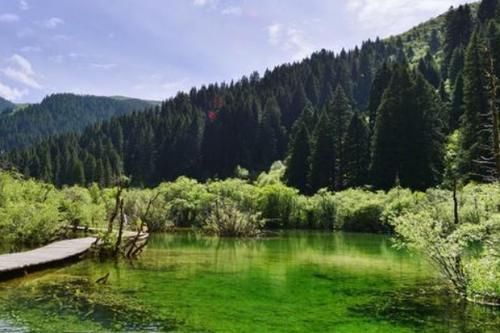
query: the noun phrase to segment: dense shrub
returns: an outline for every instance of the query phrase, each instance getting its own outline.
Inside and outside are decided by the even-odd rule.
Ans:
[[[296,202],[298,197],[298,190],[293,189],[281,183],[271,184],[257,188],[258,198],[258,205],[257,210],[262,213],[263,218],[266,220],[266,227],[271,228],[283,228],[298,227],[293,223],[292,218],[296,206]]]
[[[68,188],[65,188],[61,191],[62,197],[58,207],[61,214],[60,219],[66,223],[64,224],[76,227],[80,226],[87,227],[99,227],[106,218],[106,206],[103,199],[99,196],[94,196],[92,190],[79,187],[72,187]]]
[[[490,185],[467,185],[458,196],[458,216],[454,216],[453,201],[450,191],[431,189],[423,196],[419,194],[415,204],[409,207],[391,220],[399,239],[399,244],[423,252],[432,261],[459,294],[474,300],[489,303],[500,303],[499,283],[500,269],[500,185],[495,183]]]
[[[380,232],[388,230],[387,226],[382,223],[382,215],[384,208],[385,195],[381,193],[374,193],[362,190],[351,189],[335,194],[334,200],[336,204],[335,225],[337,229],[356,232]]]
[[[256,237],[260,234],[264,225],[264,222],[258,213],[251,213],[240,210],[235,203],[228,199],[217,200],[212,204],[202,225],[202,229],[206,234],[224,237]]]
[[[21,179],[16,175],[5,173],[0,173],[0,236],[4,243],[7,243],[15,247],[22,245],[36,245],[49,241],[61,226],[62,215],[59,209],[62,198],[62,194],[50,185],[42,184],[31,180],[27,181]]]

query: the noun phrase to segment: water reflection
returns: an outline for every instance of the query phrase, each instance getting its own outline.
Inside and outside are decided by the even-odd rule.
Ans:
[[[480,332],[493,333],[499,322],[499,312],[459,303],[453,295],[448,294],[432,268],[425,260],[394,249],[388,236],[309,232],[287,232],[274,237],[259,239],[230,239],[208,238],[192,233],[169,235],[155,235],[138,261],[100,262],[88,260],[69,267],[47,271],[0,285],[0,310],[13,310],[17,317],[0,316],[22,327],[41,327],[39,331],[72,325],[77,329],[117,331],[124,328],[130,331],[149,331],[173,329],[180,332],[333,332],[337,333],[368,332],[454,332],[469,333]],[[105,286],[96,286],[94,281],[109,273],[109,283]]]

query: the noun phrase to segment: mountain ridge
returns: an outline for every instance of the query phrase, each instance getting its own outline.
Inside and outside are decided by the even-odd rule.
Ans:
[[[114,98],[90,95],[80,95],[69,93],[59,93],[46,96],[40,103],[26,105],[19,109],[13,108],[11,112],[0,114],[0,147],[0,151],[6,151],[16,148],[27,147],[37,143],[50,136],[70,132],[78,132],[88,126],[100,121],[106,120],[114,116],[121,115],[151,107],[153,104],[139,99],[127,98],[119,100]]]

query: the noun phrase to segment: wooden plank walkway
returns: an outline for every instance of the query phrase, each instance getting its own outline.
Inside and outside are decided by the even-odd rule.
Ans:
[[[84,238],[80,238],[55,242],[43,247],[34,250],[23,252],[0,255],[0,280],[3,275],[9,275],[16,272],[26,272],[44,266],[57,263],[74,258],[88,251],[97,238],[93,237],[88,237]]]

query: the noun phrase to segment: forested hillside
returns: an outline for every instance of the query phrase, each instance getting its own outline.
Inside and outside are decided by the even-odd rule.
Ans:
[[[114,116],[124,115],[133,111],[143,110],[152,103],[136,99],[119,99],[106,97],[88,96],[82,96],[71,94],[56,94],[47,97],[39,104],[33,104],[13,112],[0,115],[0,151],[8,151],[14,148],[23,148],[39,142],[53,135],[70,132],[79,132],[89,125],[98,122],[109,119]]]
[[[177,96],[148,111],[121,116],[86,128],[82,134],[74,133],[53,137],[32,148],[14,151],[4,158],[25,174],[63,185],[97,182],[108,186],[115,175],[130,175],[135,184],[151,185],[185,175],[201,179],[232,176],[239,165],[255,173],[268,168],[276,160],[286,160],[288,182],[307,194],[326,187],[335,190],[366,185],[387,189],[397,184],[414,189],[424,189],[441,183],[472,179],[486,181],[497,179],[499,174],[497,82],[500,75],[500,35],[497,25],[499,18],[497,0],[485,0],[478,6],[461,6],[398,37],[365,42],[355,50],[335,52],[323,50],[299,63],[281,65],[261,76],[256,73],[235,82],[208,85]]]
[[[15,104],[1,97],[0,98],[0,114],[7,111],[12,110],[14,107],[15,109]]]

